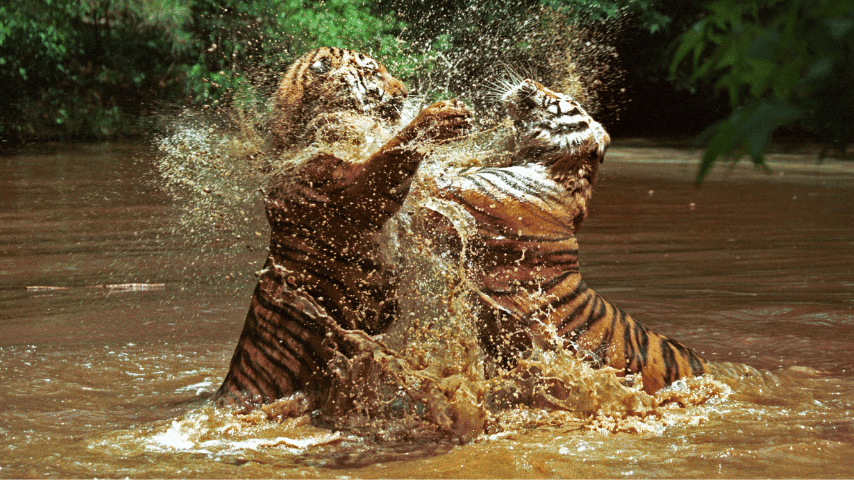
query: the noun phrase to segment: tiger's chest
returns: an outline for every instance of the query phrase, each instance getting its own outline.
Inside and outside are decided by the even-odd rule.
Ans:
[[[348,210],[316,190],[296,185],[287,193],[266,200],[267,217],[271,226],[270,255],[273,262],[281,268],[285,280],[291,289],[308,294],[345,328],[378,333],[388,325],[395,307],[389,300],[393,292],[393,273],[385,263],[370,230],[361,225]]]
[[[550,178],[545,167],[538,165],[527,165],[501,168],[486,168],[461,172],[453,177],[447,177],[439,186],[440,195],[461,205],[474,219],[476,230],[468,239],[466,256],[467,270],[476,284],[491,291],[510,293],[521,288],[534,288],[571,269],[577,270],[577,241],[574,234],[575,209],[572,196],[562,187]]]

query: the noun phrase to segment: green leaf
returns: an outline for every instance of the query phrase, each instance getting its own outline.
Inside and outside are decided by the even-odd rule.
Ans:
[[[675,72],[680,64],[681,64],[690,51],[694,51],[694,64],[696,68],[698,58],[702,54],[703,46],[702,41],[704,37],[705,25],[706,20],[701,20],[693,25],[682,37],[673,57],[670,68],[671,74]]]
[[[824,57],[818,59],[811,65],[801,79],[805,83],[810,83],[825,79],[831,75],[834,69],[836,61],[833,57]]]
[[[836,40],[842,40],[854,27],[854,19],[840,17],[838,18],[829,18],[824,20],[824,23],[832,38]]]

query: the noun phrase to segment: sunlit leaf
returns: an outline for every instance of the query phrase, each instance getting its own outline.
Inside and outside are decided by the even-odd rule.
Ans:
[[[824,21],[825,25],[833,38],[837,40],[843,39],[854,27],[854,19],[850,18],[829,18]]]

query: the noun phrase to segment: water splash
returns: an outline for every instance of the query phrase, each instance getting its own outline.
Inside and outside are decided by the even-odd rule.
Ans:
[[[727,395],[726,386],[709,379],[682,381],[652,397],[642,391],[642,378],[620,378],[612,368],[595,369],[572,353],[536,348],[510,372],[500,372],[480,348],[476,331],[477,313],[466,299],[475,290],[463,269],[465,245],[474,228],[474,221],[461,206],[432,197],[432,188],[437,176],[453,174],[456,169],[484,165],[500,165],[506,160],[511,128],[504,123],[464,139],[435,148],[414,178],[411,193],[400,212],[387,225],[378,237],[388,261],[398,266],[401,317],[385,335],[370,337],[362,332],[346,332],[330,322],[327,329],[357,354],[349,358],[340,355],[329,364],[336,383],[320,412],[306,412],[308,403],[298,396],[276,402],[246,416],[196,412],[163,427],[151,437],[155,444],[184,451],[209,451],[223,422],[255,441],[235,440],[228,448],[295,445],[291,438],[279,431],[263,442],[255,437],[258,422],[271,422],[266,428],[285,422],[285,430],[293,426],[290,418],[311,416],[310,424],[391,442],[414,437],[440,438],[447,436],[468,442],[486,433],[495,434],[544,424],[572,424],[600,431],[660,432],[675,420],[673,411],[686,406],[697,405]],[[377,133],[359,145],[316,145],[281,163],[276,168],[293,168],[294,159],[308,158],[318,149],[333,148],[346,158],[362,158],[392,134],[392,130]],[[428,228],[436,214],[445,219],[462,245],[449,249],[435,243],[436,233]],[[196,175],[181,185],[191,187],[216,176]],[[679,421],[700,421],[691,414]],[[193,173],[197,171],[189,168],[176,171]],[[230,176],[220,187],[235,180]],[[191,152],[184,158],[199,158]]]
[[[252,209],[251,205],[259,199],[258,188],[265,185],[263,170],[264,157],[261,153],[264,140],[258,132],[246,129],[239,132],[219,126],[210,119],[185,112],[176,119],[174,130],[157,141],[159,154],[155,163],[162,180],[161,185],[183,209],[182,226],[189,229],[185,238],[209,238],[205,233],[213,233],[241,235],[247,233],[245,226],[250,224],[249,213]]]
[[[150,448],[206,452],[266,448],[298,449],[340,441],[325,428],[311,434],[309,440],[297,441],[287,432],[323,426],[363,438],[367,436],[387,441],[418,437],[451,437],[466,442],[483,436],[546,424],[572,424],[599,431],[661,432],[668,424],[700,420],[689,413],[677,420],[685,408],[727,397],[729,387],[708,377],[681,381],[653,396],[644,393],[640,376],[622,378],[609,368],[595,369],[574,354],[537,346],[510,372],[501,372],[481,350],[477,336],[477,313],[467,299],[476,290],[463,270],[466,241],[473,232],[473,220],[460,205],[434,198],[435,180],[461,168],[507,165],[512,147],[512,127],[505,114],[495,114],[495,92],[515,76],[535,77],[579,98],[593,113],[604,109],[604,101],[595,91],[616,72],[605,59],[614,54],[599,34],[587,33],[555,12],[544,12],[530,23],[532,65],[546,65],[550,68],[519,67],[519,58],[498,63],[480,82],[462,89],[461,95],[478,106],[493,101],[493,106],[482,109],[478,131],[459,141],[433,147],[414,178],[410,194],[402,208],[377,237],[386,259],[399,270],[400,318],[385,335],[370,337],[362,332],[347,332],[330,323],[328,330],[359,353],[349,358],[340,355],[329,364],[336,383],[320,412],[307,412],[308,401],[299,396],[283,399],[247,415],[201,407],[179,419],[153,427],[147,436]],[[182,207],[187,241],[204,244],[214,239],[237,245],[247,236],[266,239],[249,216],[273,175],[287,178],[298,171],[300,164],[320,151],[359,161],[378,149],[427,104],[435,89],[449,90],[462,59],[444,58],[448,72],[432,72],[417,83],[422,94],[409,97],[399,123],[369,129],[355,141],[317,142],[300,151],[274,155],[269,149],[265,124],[269,113],[263,104],[238,102],[202,116],[186,112],[175,119],[174,128],[157,142],[160,153],[157,164],[165,188]],[[436,244],[436,231],[427,231],[439,216],[449,227],[450,236],[461,244],[450,248]],[[531,33],[543,29],[556,34],[540,38]]]

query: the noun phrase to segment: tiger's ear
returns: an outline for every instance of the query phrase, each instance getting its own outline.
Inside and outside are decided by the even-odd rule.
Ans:
[[[324,74],[328,72],[331,68],[331,62],[327,57],[323,57],[312,63],[309,67],[310,70],[318,74]]]

